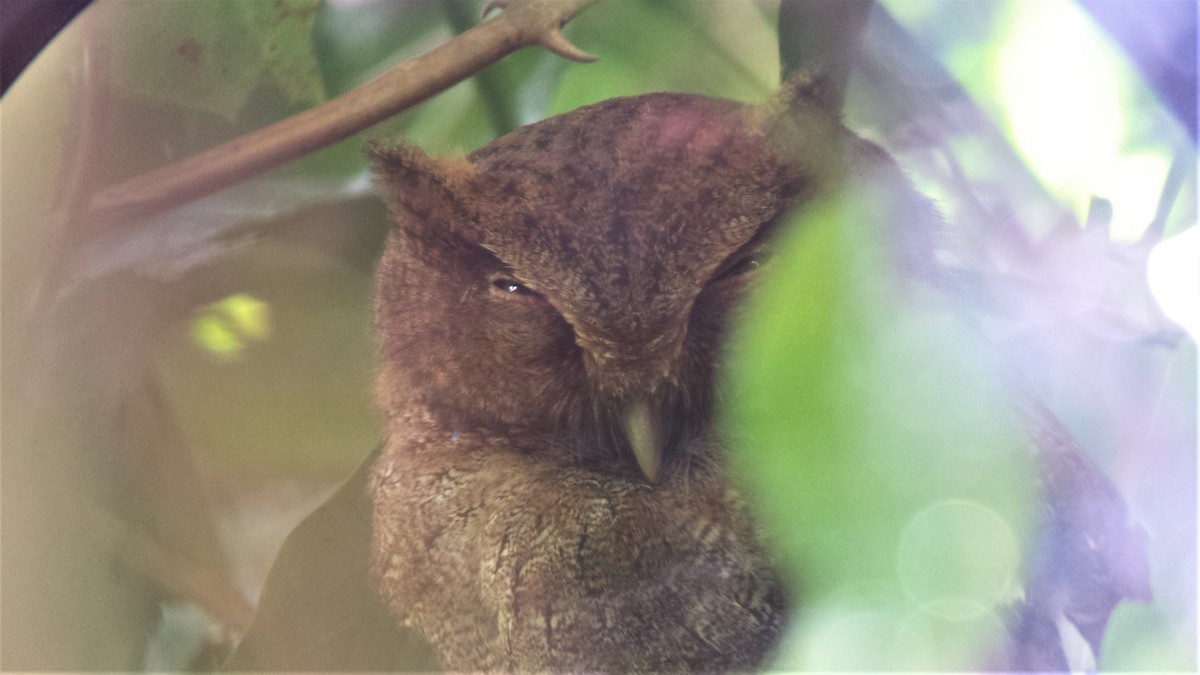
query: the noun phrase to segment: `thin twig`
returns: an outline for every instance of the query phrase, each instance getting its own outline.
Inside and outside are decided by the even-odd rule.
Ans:
[[[429,98],[522,47],[541,45],[564,57],[579,60],[595,59],[571,45],[562,34],[561,27],[593,0],[514,0],[491,4],[505,8],[502,13],[421,56],[405,61],[377,78],[329,102],[186,159],[97,192],[91,204],[92,217],[106,220],[135,218],[184,203],[232,185],[351,136]]]
[[[1161,240],[1166,227],[1167,220],[1190,171],[1195,165],[1194,155],[1191,144],[1184,143],[1177,146],[1175,154],[1167,176],[1164,182],[1153,219],[1142,235],[1141,239],[1144,243],[1153,244]]]

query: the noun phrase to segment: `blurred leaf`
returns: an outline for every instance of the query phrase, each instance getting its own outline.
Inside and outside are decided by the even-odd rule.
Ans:
[[[1013,30],[1025,14],[1047,12],[1051,3],[1032,3],[883,0],[899,22],[878,11],[869,34],[854,126],[878,135],[947,213],[953,245],[942,253],[956,290],[1032,392],[1053,410],[1129,501],[1130,522],[1145,527],[1155,597],[1152,606],[1119,605],[1103,644],[1100,666],[1118,669],[1194,668],[1196,663],[1196,388],[1194,342],[1164,318],[1146,284],[1146,245],[1117,243],[1151,222],[1155,192],[1171,193],[1161,167],[1184,146],[1188,159],[1181,165],[1195,167],[1195,146],[1150,89],[1127,68],[1100,70],[1124,92],[1118,99],[1068,115],[1047,133],[1067,137],[1095,115],[1120,116],[1125,124],[1089,141],[1089,151],[1101,146],[1120,148],[1120,155],[1157,160],[1139,164],[1133,180],[1083,180],[1075,202],[1086,203],[1096,194],[1108,198],[1126,225],[1104,218],[1080,228],[1081,208],[1072,213],[1049,194],[1032,168],[1014,153],[1012,140],[991,120],[1003,120],[1012,101],[1000,91],[1000,65]],[[1113,3],[1103,9],[1126,17],[1135,32],[1188,11],[1174,3]],[[1195,184],[1187,179],[1166,218],[1167,233],[1196,223]],[[1083,53],[1067,46],[1084,28],[1048,21],[1041,36],[1049,54]],[[1031,120],[1051,122],[1049,98],[1033,96],[1026,80],[1016,76],[1012,85],[1032,94]],[[1193,23],[1175,21],[1167,33],[1155,32],[1152,50],[1169,49],[1175,37],[1196,29]],[[1079,100],[1071,76],[1056,76],[1047,85],[1055,94]],[[1019,47],[1006,53],[1025,59],[1036,73],[1042,59]],[[1085,58],[1080,67],[1094,75],[1095,59]]]
[[[293,103],[314,106],[326,100],[325,90],[318,68],[313,45],[313,27],[321,0],[275,0],[269,4],[263,0],[254,0],[248,4],[257,12],[256,23],[265,26],[262,49],[268,75]]]
[[[900,283],[886,254],[887,228],[905,208],[877,187],[865,183],[798,213],[749,310],[735,342],[727,421],[741,451],[736,458],[798,596],[797,641],[785,646],[780,668],[967,669],[1004,636],[992,609],[1018,594],[1018,565],[1028,534],[1034,476],[1030,449],[1007,402],[996,362],[978,336],[926,291]]]
[[[163,346],[157,372],[175,407],[188,413],[179,421],[183,434],[210,475],[244,479],[283,476],[319,481],[353,466],[360,448],[378,440],[377,418],[371,400],[373,349],[371,338],[371,288],[369,275],[311,245],[269,240],[210,267],[192,272],[189,282],[211,293],[251,296],[270,314],[271,328],[268,339],[254,339],[225,311],[215,316],[211,304],[185,316],[192,320],[178,325]],[[227,340],[230,353],[197,344],[192,330],[212,318]]]
[[[159,103],[205,111],[232,121],[236,119],[265,72],[292,101],[314,104],[325,98],[313,53],[311,32],[319,0],[175,0],[171,2],[114,2],[109,7],[108,24],[116,29],[111,43],[114,82],[123,89]]]
[[[349,180],[331,178],[297,177],[251,181],[163,213],[102,233],[77,253],[67,286],[85,284],[122,271],[132,271],[164,280],[178,280],[192,269],[213,262],[250,243],[268,227],[283,222],[294,222],[306,213],[351,205],[364,199],[373,199],[365,176]]]
[[[144,328],[148,297],[117,293],[112,285],[92,286],[85,302],[71,303],[39,317],[41,330],[5,343],[3,414],[3,536],[0,548],[4,575],[2,669],[25,671],[132,670],[140,663],[145,642],[158,618],[159,588],[126,564],[127,536],[138,528],[129,516],[138,510],[143,486],[128,482],[132,458],[116,424],[118,406],[130,378],[142,371],[132,354],[151,331]]]
[[[1165,612],[1163,607],[1154,605],[1125,605],[1113,614],[1109,636],[1100,663],[1110,672],[1130,671],[1164,671],[1187,672],[1196,670],[1195,626],[1177,618],[1189,611],[1191,606],[1184,597],[1167,601],[1185,605]],[[1195,567],[1187,571],[1194,577]],[[1182,579],[1185,584],[1190,580]]]
[[[143,667],[145,671],[156,672],[180,671],[185,669],[203,655],[206,646],[204,637],[219,629],[207,615],[193,605],[170,604],[164,603],[161,609],[161,620],[147,646]],[[219,662],[208,667],[218,667]]]
[[[773,12],[766,12],[754,2],[692,2],[688,0],[620,0],[596,4],[567,28],[568,37],[581,48],[600,57],[596,63],[568,68],[555,94],[552,112],[556,114],[612,97],[636,95],[652,91],[684,91],[755,102],[763,100],[777,87],[779,69]]]
[[[227,667],[234,670],[378,670],[431,670],[436,666],[431,649],[410,629],[401,626],[379,599],[369,572],[371,529],[371,505],[367,494],[370,469],[379,452],[377,448],[331,498],[300,524],[289,536],[269,574],[255,620]]]

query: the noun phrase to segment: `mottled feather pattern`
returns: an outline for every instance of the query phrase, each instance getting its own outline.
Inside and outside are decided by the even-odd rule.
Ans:
[[[420,462],[427,470],[384,458],[377,465],[372,490],[378,528],[375,565],[387,603],[402,610],[441,651],[449,669],[676,670],[683,668],[748,668],[759,662],[781,630],[783,592],[751,537],[753,529],[743,506],[718,474],[695,475],[665,487],[582,469],[510,445],[507,439],[461,433],[457,441],[403,442],[403,451],[430,458],[443,454],[442,443],[460,446],[452,469],[435,462]]]
[[[378,273],[377,321],[381,353],[378,399],[388,418],[388,442],[374,468],[371,490],[375,524],[373,568],[387,605],[435,646],[450,669],[643,671],[753,668],[765,662],[783,627],[786,594],[763,549],[750,513],[724,469],[726,451],[711,421],[723,333],[752,276],[738,263],[760,254],[781,214],[810,186],[807,174],[769,149],[771,128],[750,106],[681,93],[610,100],[521,129],[462,159],[434,159],[407,145],[374,150],[377,184],[398,221]],[[626,412],[636,405],[648,410],[662,472],[649,480],[634,459]]]

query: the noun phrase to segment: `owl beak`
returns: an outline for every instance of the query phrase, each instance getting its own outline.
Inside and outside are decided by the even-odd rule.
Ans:
[[[647,401],[642,400],[634,402],[627,407],[622,420],[626,436],[631,446],[639,467],[650,483],[657,483],[662,461],[663,450],[660,426]]]

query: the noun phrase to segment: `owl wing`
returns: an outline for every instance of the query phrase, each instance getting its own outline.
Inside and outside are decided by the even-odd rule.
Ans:
[[[269,574],[253,621],[224,670],[355,671],[437,670],[438,665],[432,648],[411,630],[403,628],[380,601],[369,573],[371,510],[367,489],[370,468],[383,446],[377,448],[335,494],[297,526],[287,538]]]

